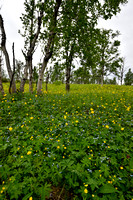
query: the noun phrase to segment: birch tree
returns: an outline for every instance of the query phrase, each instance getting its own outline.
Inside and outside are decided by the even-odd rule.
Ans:
[[[6,35],[4,26],[4,22],[1,14],[0,17],[0,22],[1,36],[1,47],[0,47],[5,57],[6,65],[8,73],[10,80],[12,79],[13,73],[11,67],[9,56],[6,46]],[[15,80],[13,77],[12,84],[12,92],[15,93],[16,91],[16,87]]]
[[[3,94],[4,94],[4,91],[2,81],[2,56],[0,56],[0,93]]]
[[[56,0],[55,5],[54,2],[52,6],[54,7],[51,19],[49,20],[51,20],[49,25],[49,29],[47,30],[49,30],[48,39],[47,43],[45,47],[45,54],[43,60],[42,65],[39,72],[38,82],[37,87],[37,93],[39,94],[41,93],[43,78],[45,68],[46,69],[49,59],[52,57],[54,45],[54,41],[56,33],[57,23],[58,18],[57,20],[57,18],[59,13],[59,9],[61,5],[62,0]]]
[[[32,80],[33,78],[33,69],[32,65],[33,55],[35,51],[35,46],[36,48],[38,38],[40,33],[41,28],[42,20],[44,14],[44,10],[45,4],[47,1],[47,0],[43,2],[37,1],[39,2],[35,3],[35,0],[25,0],[24,4],[25,8],[25,14],[22,14],[21,20],[23,25],[24,31],[23,35],[21,32],[21,34],[25,39],[24,50],[22,51],[25,58],[26,64],[23,77],[21,81],[20,90],[22,93],[24,90],[24,86],[28,76],[28,69],[29,71],[29,91],[32,92],[33,92]]]

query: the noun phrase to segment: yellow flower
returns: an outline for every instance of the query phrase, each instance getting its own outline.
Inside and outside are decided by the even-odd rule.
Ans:
[[[61,148],[59,147],[61,146],[57,146],[57,149]]]
[[[66,119],[66,116],[64,114],[64,119]]]
[[[65,150],[67,147],[64,147]]]
[[[32,196],[31,198],[30,196],[29,200],[33,200]]]
[[[94,197],[94,194],[92,194],[92,197]]]
[[[27,155],[29,155],[33,152],[29,151],[28,150]]]
[[[2,190],[5,190],[5,187],[2,187]]]
[[[130,107],[126,107],[128,108],[125,110],[129,111],[130,109]]]
[[[120,168],[121,169],[123,169],[122,165]]]
[[[83,185],[86,187],[88,187],[88,184]]]
[[[104,127],[109,128],[109,126],[107,125]]]
[[[20,157],[23,158],[23,156]]]
[[[121,128],[122,132],[124,129],[125,128]]]
[[[68,124],[69,123],[65,123],[66,127]]]
[[[9,131],[12,131],[14,129],[11,127],[10,126]]]
[[[84,193],[88,193],[88,190],[86,189],[84,189]]]
[[[30,119],[33,119],[33,117],[30,117]]]

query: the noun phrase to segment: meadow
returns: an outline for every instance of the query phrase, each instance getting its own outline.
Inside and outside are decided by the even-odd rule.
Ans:
[[[123,86],[105,85],[102,87],[99,85],[71,85],[71,89],[70,93],[65,93],[65,85],[59,85],[49,84],[47,93],[43,84],[42,95],[38,96],[34,90],[33,94],[28,94],[28,85],[25,86],[25,93],[8,95],[8,84],[4,84],[5,93],[6,92],[4,96],[0,96],[0,200],[43,200],[47,199],[64,200],[70,199],[74,200],[133,200],[133,111],[132,107],[133,103],[133,86]]]

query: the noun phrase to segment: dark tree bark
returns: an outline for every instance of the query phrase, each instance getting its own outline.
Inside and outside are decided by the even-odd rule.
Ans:
[[[57,22],[57,18],[59,10],[62,0],[56,0],[56,4],[54,9],[53,20],[53,24],[50,30],[49,37],[47,44],[45,48],[45,54],[41,68],[39,72],[38,82],[37,87],[37,93],[39,94],[41,93],[43,78],[45,68],[46,69],[49,59],[52,57],[54,45],[54,41],[56,33],[55,30]]]
[[[29,91],[32,92],[33,92],[32,82],[33,76],[32,61],[34,51],[35,47],[35,45],[37,41],[41,28],[42,21],[43,15],[43,10],[42,12],[41,10],[40,15],[38,18],[38,25],[36,33],[35,33],[33,38],[30,42],[30,46],[28,51],[26,55],[23,51],[23,54],[25,58],[26,62],[26,66],[25,66],[23,78],[22,78],[20,86],[20,92],[24,92],[24,86],[28,76],[28,68],[29,70]],[[31,23],[33,23],[32,21]]]
[[[10,83],[9,90],[10,95],[11,93],[11,89],[14,77],[15,73],[15,57],[14,46],[14,42],[12,47],[13,55],[13,72],[12,77]]]
[[[4,94],[4,91],[2,81],[2,57],[0,55],[0,93],[3,94]]]
[[[6,33],[5,32],[3,19],[1,15],[0,16],[0,26],[2,35],[1,48],[2,51],[5,57],[6,64],[8,73],[10,80],[12,79],[13,71],[12,73],[10,62],[9,56],[6,48]],[[16,91],[16,87],[15,80],[13,77],[12,86],[12,92],[15,93]]]
[[[72,63],[74,54],[74,47],[75,39],[71,47],[69,55],[68,56],[68,52],[66,52],[67,57],[66,55],[67,58],[66,59],[66,91],[69,92],[70,90],[70,84],[71,70]]]

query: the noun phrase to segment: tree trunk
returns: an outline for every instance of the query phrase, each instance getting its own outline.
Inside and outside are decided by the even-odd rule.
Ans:
[[[67,57],[66,64],[66,91],[69,92],[70,90],[70,84],[71,70],[72,63],[74,54],[74,50],[75,40],[75,38],[71,47],[69,55],[68,54],[67,50],[66,53]]]
[[[40,16],[38,18],[37,30],[35,34],[34,35],[33,39],[30,40],[30,46],[27,52],[27,53],[26,55],[23,51],[23,54],[25,58],[26,62],[26,66],[25,66],[23,78],[22,78],[20,86],[20,92],[24,92],[24,86],[28,76],[28,68],[29,70],[29,92],[31,92],[32,94],[33,90],[33,86],[32,84],[33,80],[33,76],[32,61],[34,51],[36,42],[37,42],[38,37],[40,33],[42,21],[43,15],[43,11],[40,11]],[[33,20],[31,20],[31,32],[33,35],[33,29],[32,31],[33,25]],[[43,2],[42,4],[44,4]]]
[[[0,55],[0,91],[3,95],[4,93],[4,91],[2,81],[2,59]]]
[[[12,79],[12,75],[13,75],[11,68],[9,57],[8,53],[6,49],[6,36],[4,26],[3,19],[1,15],[0,16],[0,26],[2,34],[1,49],[5,57],[6,64],[8,73],[10,80]],[[16,86],[14,78],[13,77],[12,86],[12,92],[15,93],[16,91]]]
[[[71,70],[71,66],[69,66],[69,63],[66,67],[66,91],[69,92],[70,90],[70,76]]]
[[[49,59],[52,57],[54,45],[54,39],[56,34],[55,30],[57,22],[57,19],[59,8],[61,4],[62,0],[56,0],[56,4],[54,10],[53,16],[52,27],[50,27],[50,30],[48,42],[45,48],[45,56],[43,60],[43,61],[39,74],[37,88],[37,93],[40,94],[41,94],[42,85],[44,70],[46,69]]]
[[[39,74],[37,86],[37,93],[40,94],[41,94],[42,90],[42,84],[43,80],[44,70],[46,69],[48,61],[44,58],[41,69],[40,68]]]
[[[24,92],[24,88],[26,80],[27,80],[28,74],[28,65],[26,65],[24,69],[24,73],[23,77],[21,81],[20,88],[20,92]]]
[[[15,72],[15,57],[14,46],[14,42],[12,47],[13,55],[13,71],[11,81],[10,80],[9,93],[11,94],[12,83],[13,83]]]
[[[32,57],[30,57],[29,61],[28,59],[29,71],[29,92],[33,93],[33,75],[32,62]]]
[[[101,78],[101,86],[103,86],[104,77],[102,73]]]

